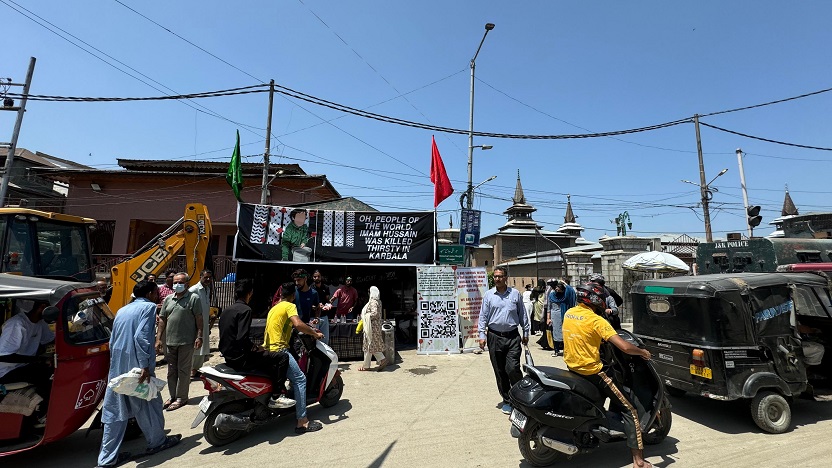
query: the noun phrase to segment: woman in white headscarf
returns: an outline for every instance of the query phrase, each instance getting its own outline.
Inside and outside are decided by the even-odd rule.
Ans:
[[[377,362],[377,372],[382,370],[389,364],[383,353],[384,345],[382,335],[382,316],[381,318],[382,308],[380,298],[380,290],[373,285],[370,289],[370,294],[368,302],[362,310],[361,315],[364,336],[363,343],[364,361],[362,366],[357,370],[364,371],[370,370],[371,360],[374,355]]]

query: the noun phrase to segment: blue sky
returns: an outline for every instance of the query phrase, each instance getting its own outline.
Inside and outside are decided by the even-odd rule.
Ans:
[[[0,0],[6,46],[0,48],[0,76],[23,80],[30,55],[38,59],[31,93],[76,96],[156,96],[163,93],[113,68],[11,9],[16,3],[170,89],[151,83],[167,93],[189,93],[251,85],[275,79],[277,83],[321,98],[397,118],[462,129],[468,129],[469,64],[488,21],[496,24],[478,56],[474,129],[492,133],[551,135],[590,133],[635,128],[788,97],[831,87],[832,31],[828,26],[832,6],[827,2],[720,1],[680,2],[316,1],[312,0],[252,1],[230,9],[228,1],[120,1],[236,67],[229,66],[112,0],[79,2]],[[548,230],[561,225],[568,193],[587,240],[616,232],[610,220],[627,210],[633,224],[632,235],[670,232],[704,236],[698,189],[679,180],[699,181],[694,125],[687,123],[669,128],[612,138],[557,140],[475,139],[475,145],[494,145],[493,151],[475,151],[474,184],[497,174],[498,178],[482,186],[474,204],[483,211],[484,235],[503,225],[519,169],[528,200],[539,209],[533,217]],[[227,160],[238,128],[248,162],[262,162],[267,100],[266,94],[204,99],[197,102],[69,103],[30,102],[18,145],[100,168],[113,168],[117,158]],[[349,115],[276,96],[272,145],[273,161],[300,164],[310,174],[327,174],[339,191],[387,211],[432,209],[432,187],[428,179],[431,133]],[[764,224],[780,214],[786,184],[800,212],[830,211],[828,175],[832,154],[744,138],[701,127],[707,180],[726,167],[711,205],[714,237],[746,229],[735,148],[743,148],[750,203],[763,206]],[[704,118],[703,122],[760,137],[812,146],[831,147],[832,92],[772,106]],[[458,220],[458,196],[465,188],[467,173],[467,135],[434,134],[457,194],[440,204],[440,227],[447,227],[449,215]],[[15,114],[0,112],[0,141],[10,139]],[[222,119],[193,109],[200,104]],[[104,60],[140,76],[106,56]],[[772,231],[766,224],[755,235]]]

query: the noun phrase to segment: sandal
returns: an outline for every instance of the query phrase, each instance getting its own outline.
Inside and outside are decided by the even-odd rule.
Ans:
[[[385,357],[377,366],[377,372],[381,372],[389,363],[387,359]]]
[[[119,466],[123,464],[132,459],[132,456],[130,452],[120,452],[117,457],[113,464],[105,465],[99,465],[95,468],[110,468]]]
[[[175,446],[180,443],[182,437],[180,433],[175,435],[171,435],[166,437],[162,444],[154,448],[149,448],[145,451],[145,455],[151,455],[162,451]]]
[[[163,405],[163,410],[168,408],[173,403],[173,399],[168,399]]]
[[[174,411],[186,405],[187,405],[187,401],[177,399],[172,403],[171,404],[166,410],[170,412],[170,411]]]
[[[295,428],[295,434],[303,434],[309,432],[313,432],[321,430],[323,426],[320,422],[314,421],[309,421],[306,427],[301,426]]]

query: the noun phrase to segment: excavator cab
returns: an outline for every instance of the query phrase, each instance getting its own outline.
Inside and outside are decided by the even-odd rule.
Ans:
[[[0,208],[0,244],[2,248],[0,259],[0,271],[23,276],[33,276],[82,282],[92,282],[95,278],[88,236],[89,228],[96,223],[93,219],[23,208]]]

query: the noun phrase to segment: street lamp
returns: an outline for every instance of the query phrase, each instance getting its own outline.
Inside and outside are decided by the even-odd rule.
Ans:
[[[702,204],[705,227],[706,239],[707,242],[713,242],[709,209],[709,203],[713,196],[713,192],[718,192],[718,188],[710,186],[717,178],[725,174],[729,169],[725,168],[718,173],[710,182],[704,184],[704,173],[701,173],[701,183],[697,184],[688,180],[680,180],[683,182],[699,186],[702,196]]]
[[[555,246],[559,252],[561,256],[562,264],[562,278],[566,281],[568,278],[568,265],[567,260],[562,248],[555,241],[544,236],[539,230],[540,229],[535,228],[535,252],[536,272],[536,276],[539,280],[539,250],[537,246],[537,238],[539,237],[549,242]]]
[[[496,174],[487,179],[472,187],[471,192],[472,193],[478,188],[483,185],[497,178]],[[465,201],[467,196],[468,196],[468,192],[466,190],[460,197],[460,204],[463,209],[467,206],[466,205]]]
[[[474,120],[474,98],[475,76],[475,61],[487,35],[495,26],[492,22],[485,25],[485,31],[475,53],[470,62],[470,97],[469,120],[468,151],[468,164],[467,191],[467,210],[473,210],[473,150],[475,146],[473,144]],[[466,247],[465,262],[465,266],[471,266],[472,247]],[[492,148],[488,145],[481,145],[480,148],[484,150]]]

